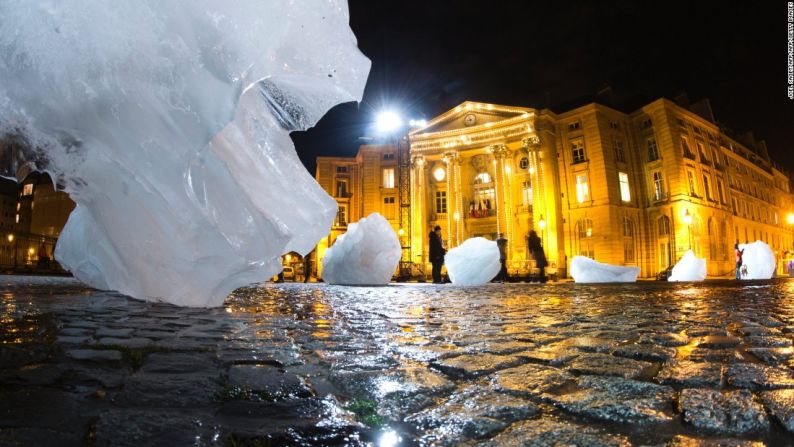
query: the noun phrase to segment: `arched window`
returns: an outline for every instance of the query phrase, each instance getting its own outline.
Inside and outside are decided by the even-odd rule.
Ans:
[[[629,263],[635,262],[636,257],[635,253],[634,234],[635,231],[634,227],[634,223],[632,219],[628,217],[624,217],[623,222],[623,231],[624,253],[624,262]]]
[[[661,216],[658,220],[658,232],[659,236],[670,236],[670,221],[669,217],[665,216]]]
[[[593,223],[590,218],[580,219],[577,223],[577,229],[578,237],[581,239],[592,237],[592,233]]]
[[[496,205],[495,198],[495,191],[494,184],[490,176],[487,172],[481,172],[474,177],[474,194],[472,203],[470,205],[470,217],[488,217],[495,213],[494,209]]]
[[[707,223],[707,228],[709,240],[709,257],[712,261],[717,259],[717,235],[716,228],[714,223],[714,219],[710,217]]]

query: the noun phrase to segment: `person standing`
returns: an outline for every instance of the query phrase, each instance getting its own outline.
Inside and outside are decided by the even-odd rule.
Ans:
[[[545,273],[545,268],[547,265],[547,261],[541,241],[537,234],[534,230],[531,230],[528,237],[528,250],[532,255],[536,263],[536,266],[539,270],[539,278],[540,282],[545,283],[547,280]]]
[[[507,239],[505,239],[501,233],[500,233],[496,241],[499,251],[501,267],[496,279],[500,282],[504,282],[507,278],[506,259],[506,255]]]
[[[441,269],[443,265],[446,251],[443,246],[443,242],[441,236],[441,227],[437,225],[429,235],[429,255],[432,266],[432,275],[434,284],[438,284],[442,283],[441,276]]]
[[[304,258],[304,278],[303,282],[306,283],[310,282],[310,278],[312,273],[312,257],[314,250],[310,251]]]
[[[736,264],[735,275],[737,280],[741,280],[741,270],[743,262],[743,255],[744,249],[739,250],[739,245],[737,241],[734,247]]]

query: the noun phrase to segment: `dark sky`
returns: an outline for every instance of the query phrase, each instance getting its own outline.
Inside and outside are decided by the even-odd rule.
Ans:
[[[757,139],[766,139],[771,157],[789,169],[794,168],[794,102],[786,98],[786,1],[741,2],[549,1],[479,1],[455,0],[393,1],[349,0],[351,25],[363,53],[373,61],[363,103],[336,106],[309,132],[292,133],[304,165],[314,174],[314,158],[319,155],[353,156],[358,148],[357,137],[367,134],[366,125],[372,121],[377,110],[389,106],[402,112],[405,116],[430,118],[468,100],[538,108],[547,107],[558,113],[588,102],[605,86],[611,87],[613,106],[627,112],[660,97],[672,97],[684,90],[692,102],[709,97],[717,120],[738,133],[753,131]]]

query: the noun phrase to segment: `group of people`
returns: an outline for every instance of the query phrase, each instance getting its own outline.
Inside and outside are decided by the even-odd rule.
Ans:
[[[441,234],[441,227],[437,225],[429,235],[429,257],[432,264],[432,276],[434,284],[442,284],[442,279],[441,272],[446,252]],[[545,268],[548,264],[542,244],[541,239],[534,230],[531,230],[527,238],[527,247],[539,270],[539,278],[540,282],[546,282]],[[496,279],[501,282],[507,280],[506,254],[507,244],[507,240],[500,233],[496,242],[499,250],[501,267]]]

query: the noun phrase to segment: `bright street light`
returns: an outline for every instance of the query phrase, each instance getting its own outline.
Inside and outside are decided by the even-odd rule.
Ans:
[[[378,132],[385,133],[389,133],[393,132],[398,129],[402,126],[402,120],[397,114],[392,111],[383,111],[377,115],[376,121],[375,125]]]
[[[794,225],[794,213],[789,213],[786,218],[788,224],[790,225]]]

